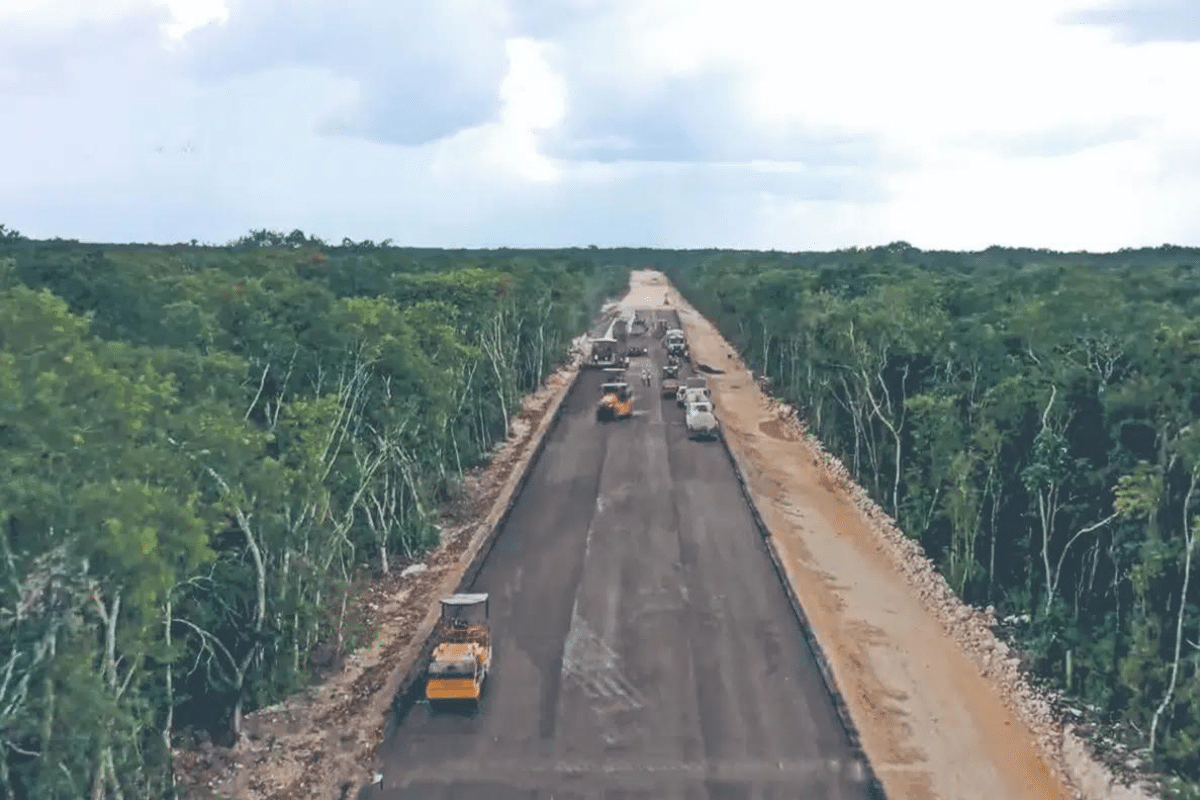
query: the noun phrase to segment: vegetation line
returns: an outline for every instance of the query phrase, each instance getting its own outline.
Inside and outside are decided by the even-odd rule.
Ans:
[[[1039,681],[1090,724],[1092,738],[1114,761],[1163,773],[1174,796],[1200,798],[1200,615],[1192,555],[1200,513],[1196,489],[1200,456],[1200,251],[1173,247],[1095,255],[993,248],[980,253],[922,252],[901,242],[886,247],[825,253],[718,254],[669,265],[669,278],[742,353],[749,367],[770,379],[774,393],[798,408],[810,429],[939,566],[951,586],[970,604],[996,607]]]
[[[569,342],[628,281],[628,267],[610,265],[595,251],[447,253],[350,242],[334,248],[300,233],[256,232],[229,247],[150,247],[31,241],[6,229],[0,245],[0,660],[0,796],[57,800],[175,797],[170,747],[199,734],[228,742],[239,735],[243,714],[292,694],[360,641],[362,632],[347,596],[356,581],[420,558],[437,543],[437,507],[457,496],[463,471],[482,464],[507,432],[507,412],[568,357]]]

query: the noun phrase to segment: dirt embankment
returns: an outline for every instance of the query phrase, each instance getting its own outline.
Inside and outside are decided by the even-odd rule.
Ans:
[[[400,683],[419,654],[436,611],[436,598],[454,591],[464,571],[506,509],[583,359],[586,336],[575,341],[570,363],[550,376],[540,391],[525,398],[511,422],[511,436],[498,445],[487,467],[464,476],[463,503],[444,517],[439,548],[421,563],[366,582],[356,591],[353,605],[362,624],[373,634],[369,645],[348,656],[340,668],[300,695],[246,716],[244,738],[230,749],[205,743],[175,752],[175,774],[188,800],[330,800],[369,780],[375,766],[375,750],[382,738],[387,715]],[[605,317],[616,313],[615,302],[605,308]]]
[[[715,328],[671,288],[661,273],[635,274],[644,294],[662,299],[665,291],[680,316],[695,367],[708,373],[724,434],[780,554],[874,768],[891,800],[965,799],[1046,800],[1071,797],[1089,800],[1147,800],[1149,790],[1121,786],[1074,732],[1059,725],[1047,700],[1029,687],[1016,656],[995,634],[995,618],[961,602],[922,551],[855,483],[839,460],[826,453],[790,408],[763,394],[754,377]]]

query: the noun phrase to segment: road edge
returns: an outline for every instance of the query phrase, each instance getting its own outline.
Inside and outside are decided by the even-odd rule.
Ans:
[[[862,744],[861,738],[825,653],[817,638],[774,541],[774,537],[761,514],[749,485],[749,476],[746,466],[730,445],[722,429],[719,439],[723,450],[732,465],[741,492],[749,508],[758,533],[807,643],[813,655],[840,722],[849,740],[851,747],[863,767],[869,797],[873,800],[887,800],[887,796]]]
[[[514,468],[480,528],[455,565],[441,582],[441,595],[454,593],[470,585],[481,569],[543,453],[552,432],[560,422],[566,399],[575,388],[583,372],[582,359],[576,356],[575,363],[560,374],[566,379],[564,385],[553,397],[527,442],[533,448],[522,464]],[[440,614],[440,607],[433,605],[412,637],[412,643],[400,657],[394,669],[394,674],[399,674],[380,746],[396,721],[413,704],[422,669],[432,654],[432,633]],[[367,782],[360,779],[352,782],[341,791],[339,800],[356,796],[375,781]],[[376,765],[375,775],[382,774],[378,752],[372,755]]]

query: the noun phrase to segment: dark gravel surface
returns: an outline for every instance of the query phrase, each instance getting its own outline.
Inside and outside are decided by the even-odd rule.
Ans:
[[[792,798],[863,798],[868,796],[855,756],[719,442],[688,441],[680,408],[658,396],[657,375],[649,388],[640,383],[641,359],[635,359],[628,375],[637,395],[634,419],[600,424],[593,417],[602,375],[585,373],[566,397],[564,413],[471,590],[490,592],[495,656],[482,705],[476,714],[436,713],[419,702],[403,713],[379,750],[384,759],[384,784],[364,791],[362,798],[476,798],[480,800],[601,798],[769,800]],[[646,336],[650,361],[660,365],[665,357],[657,342]]]

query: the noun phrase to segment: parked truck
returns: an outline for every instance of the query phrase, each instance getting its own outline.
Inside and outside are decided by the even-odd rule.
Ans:
[[[667,331],[663,341],[664,347],[669,355],[681,358],[686,358],[687,354],[687,346],[683,331],[680,329],[672,329]]]
[[[688,404],[685,419],[689,439],[715,439],[718,434],[718,424],[711,404],[704,401],[699,401]]]
[[[704,401],[712,405],[712,397],[705,378],[689,377],[678,389],[676,395],[677,405],[685,408],[693,402]]]

